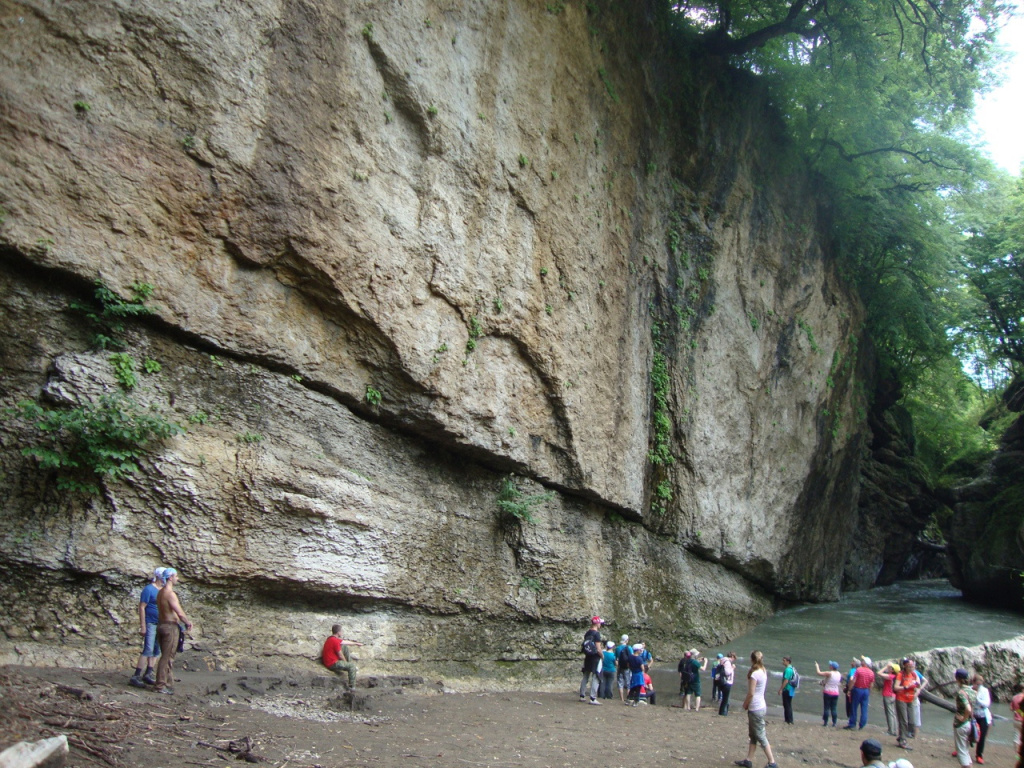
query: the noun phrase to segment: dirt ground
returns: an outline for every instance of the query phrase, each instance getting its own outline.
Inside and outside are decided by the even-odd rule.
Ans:
[[[241,760],[281,768],[521,766],[525,768],[700,766],[728,767],[746,755],[746,717],[738,708],[726,719],[706,707],[697,713],[672,707],[677,699],[663,695],[657,706],[624,707],[614,699],[599,707],[580,703],[572,690],[557,694],[529,692],[450,693],[437,683],[394,690],[364,687],[369,683],[386,681],[362,678],[352,698],[334,676],[316,674],[262,675],[177,671],[174,697],[128,687],[126,673],[72,669],[0,667],[0,750],[16,742],[66,733],[72,746],[69,766],[144,767],[219,766]],[[915,739],[910,754],[896,748],[895,740],[874,724],[859,732],[821,727],[820,722],[804,721],[786,727],[778,707],[769,710],[768,732],[779,766],[811,765],[860,766],[858,743],[869,735],[883,743],[885,762],[906,756],[916,768],[956,768],[949,739],[924,734]],[[986,765],[1013,766],[1012,747],[996,743],[986,748]],[[753,765],[762,767],[766,762],[759,750]],[[995,726],[1007,732],[1008,722]]]

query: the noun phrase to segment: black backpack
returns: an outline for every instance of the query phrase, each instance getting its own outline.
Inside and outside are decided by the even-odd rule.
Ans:
[[[681,685],[689,685],[692,681],[692,665],[689,659],[684,659],[679,662],[678,670],[680,674],[680,681]]]
[[[582,646],[582,652],[587,655],[594,655],[598,654],[596,642],[592,639],[588,639],[583,641]]]

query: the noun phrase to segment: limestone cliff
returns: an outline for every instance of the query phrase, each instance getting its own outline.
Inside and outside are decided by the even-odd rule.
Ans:
[[[158,564],[176,564],[210,664],[232,665],[313,655],[334,620],[365,643],[364,666],[526,675],[544,665],[503,663],[576,660],[582,618],[596,612],[666,651],[724,638],[763,618],[777,599],[835,599],[840,589],[846,541],[854,525],[860,444],[853,372],[861,310],[838,277],[828,251],[828,209],[813,181],[792,170],[766,95],[750,79],[671,49],[652,3],[254,1],[249,3],[2,0],[0,4],[0,142],[2,399],[69,407],[124,388],[79,311],[98,278],[126,298],[135,282],[152,284],[154,314],[127,327],[128,354],[160,363],[130,393],[189,427],[145,460],[142,471],[91,496],[63,492],[21,449],[36,437],[21,421],[2,428],[0,550],[0,661],[127,664],[141,575]],[[555,492],[529,523],[501,518],[495,503],[502,479],[513,472],[523,493]]]

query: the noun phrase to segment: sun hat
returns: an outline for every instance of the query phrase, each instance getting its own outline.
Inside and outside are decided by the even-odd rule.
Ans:
[[[870,666],[872,665],[872,661],[870,657],[866,656],[862,656],[861,658],[865,666]]]
[[[838,670],[840,666],[838,662],[834,661],[829,661],[828,663],[831,669],[836,670]]]
[[[882,746],[877,740],[869,738],[865,740],[861,743],[860,748],[866,757],[880,757],[882,753]]]
[[[893,762],[888,763],[888,768],[914,768],[913,764],[905,758],[901,758]]]
[[[894,663],[890,664],[890,666],[893,672],[899,672],[900,670],[900,665],[894,662]]]
[[[620,643],[624,644],[628,642],[629,638],[628,634],[623,634],[620,638]]]
[[[176,569],[172,567],[168,567],[163,569],[163,580],[165,581],[169,579],[170,577],[174,576],[178,573]]]
[[[717,653],[716,658],[719,659],[725,658],[724,657],[722,653],[721,653]]]
[[[610,640],[606,642],[606,647],[610,649],[614,649],[615,645],[614,641]]]
[[[153,572],[153,576],[152,581],[161,580],[161,582],[164,578],[164,567],[157,567]]]
[[[955,672],[955,678],[959,680],[967,680],[970,676],[966,669],[958,668]]]
[[[635,651],[639,651],[643,650],[643,648],[642,644],[637,643],[632,646],[632,650]]]

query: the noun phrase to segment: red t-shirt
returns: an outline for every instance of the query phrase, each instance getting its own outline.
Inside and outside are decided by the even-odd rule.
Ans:
[[[880,675],[883,679],[882,695],[890,698],[894,696],[894,685],[895,675],[890,671]]]
[[[325,667],[330,668],[341,659],[341,655],[342,643],[342,639],[333,635],[328,637],[324,644],[322,654],[322,661]]]
[[[858,688],[870,689],[874,682],[875,676],[874,672],[868,667],[860,665],[854,674],[853,681],[853,687]]]

